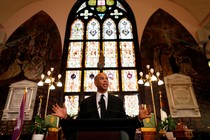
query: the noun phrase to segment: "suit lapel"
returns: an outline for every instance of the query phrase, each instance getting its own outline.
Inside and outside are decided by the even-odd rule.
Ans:
[[[93,108],[97,109],[94,111],[94,115],[95,114],[97,115],[94,117],[100,118],[99,113],[97,107],[96,98],[96,94],[94,94],[91,98],[91,102],[90,103],[92,107]]]

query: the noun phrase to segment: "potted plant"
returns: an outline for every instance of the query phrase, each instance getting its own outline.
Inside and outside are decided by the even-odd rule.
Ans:
[[[168,116],[162,121],[161,122],[158,127],[158,132],[159,136],[167,137],[167,139],[174,139],[173,134],[173,132],[176,128],[177,123],[176,122],[170,115]]]
[[[36,115],[34,119],[35,119],[31,126],[30,133],[31,131],[32,136],[32,140],[43,140],[46,132],[47,132],[48,127],[49,126],[45,125],[45,122],[43,118],[42,118],[38,115]]]

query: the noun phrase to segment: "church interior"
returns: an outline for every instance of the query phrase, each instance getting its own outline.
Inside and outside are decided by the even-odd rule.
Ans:
[[[50,123],[55,118],[56,132],[51,139],[45,135],[45,140],[63,140],[63,134],[59,124],[59,119],[51,116],[53,104],[66,105],[68,115],[73,117],[77,115],[81,101],[96,92],[94,84],[94,77],[100,72],[106,73],[109,79],[109,92],[123,99],[126,113],[130,118],[139,114],[139,105],[151,106],[153,117],[144,120],[144,128],[139,128],[139,134],[135,132],[135,140],[146,140],[148,132],[152,138],[148,140],[161,140],[159,128],[165,116],[177,122],[174,131],[174,137],[179,140],[178,131],[189,132],[190,136],[183,136],[183,139],[202,140],[210,140],[210,134],[210,49],[210,2],[206,0],[181,1],[177,0],[85,0],[20,0],[16,3],[12,0],[6,0],[0,6],[0,111],[0,139],[10,140],[17,124],[17,118],[21,113],[21,108],[24,101],[23,113],[24,119],[19,138],[23,140],[31,139],[32,135],[29,131],[37,115]],[[47,120],[47,116],[52,118]],[[49,78],[50,82],[46,82]]]

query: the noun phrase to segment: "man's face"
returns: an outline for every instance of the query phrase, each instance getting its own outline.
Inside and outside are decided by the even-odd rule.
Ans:
[[[98,88],[98,92],[103,93],[105,93],[108,89],[109,83],[107,75],[103,73],[99,73],[95,78],[95,82],[94,80],[95,86]]]

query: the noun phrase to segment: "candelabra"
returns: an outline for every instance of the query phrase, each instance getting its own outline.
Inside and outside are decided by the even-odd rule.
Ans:
[[[58,74],[57,82],[56,80],[55,82],[55,79],[52,75],[52,74],[54,70],[54,68],[50,68],[49,72],[48,70],[46,77],[43,73],[41,76],[41,80],[38,82],[38,86],[43,86],[44,84],[48,84],[48,90],[46,103],[45,110],[45,118],[47,114],[47,113],[49,98],[50,90],[54,90],[55,89],[55,85],[57,85],[57,87],[62,87],[62,84],[60,78],[61,80],[61,74]]]
[[[159,85],[163,85],[164,83],[161,79],[160,81],[159,75],[160,77],[160,72],[156,72],[156,74],[154,73],[154,69],[149,67],[151,66],[149,65],[146,66],[146,67],[148,71],[148,72],[145,76],[145,78],[143,78],[143,72],[138,73],[140,74],[140,81],[139,79],[138,84],[144,84],[144,86],[150,86],[152,100],[154,115],[155,119],[154,117],[155,121],[155,126],[157,126],[157,118],[155,104],[154,98],[153,87],[152,82],[156,81],[158,84]]]

